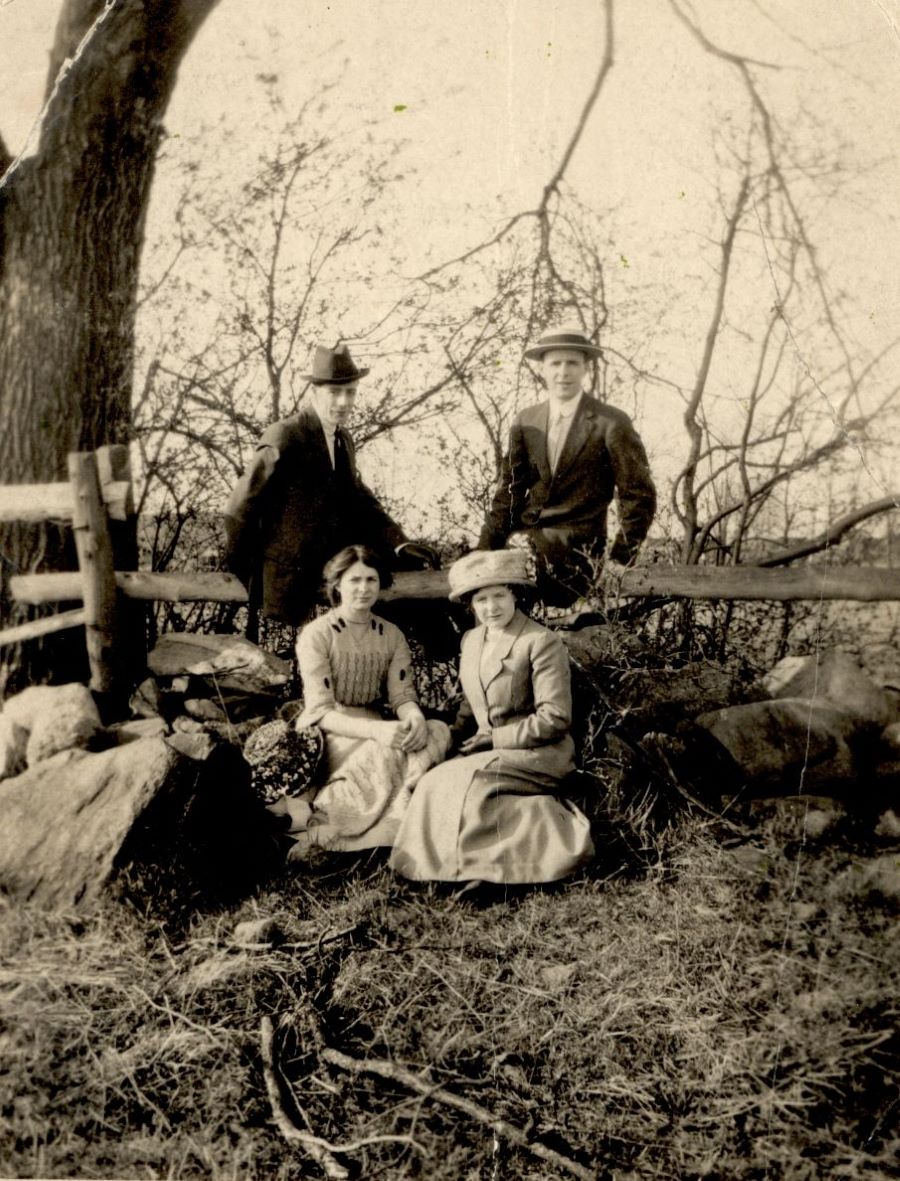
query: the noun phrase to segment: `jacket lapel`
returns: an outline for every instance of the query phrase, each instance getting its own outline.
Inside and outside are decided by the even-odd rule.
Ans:
[[[534,428],[532,460],[537,468],[543,481],[549,483],[552,477],[549,460],[548,444],[549,422],[549,402],[544,402],[535,407],[532,412],[532,424]]]
[[[585,393],[577,410],[558,462],[554,478],[558,479],[575,460],[591,436],[594,425],[594,413],[593,400]]]
[[[469,639],[463,642],[459,673],[461,686],[479,726],[480,727],[487,725],[487,703],[479,672],[484,642],[485,629],[480,627],[469,634]]]
[[[508,656],[526,621],[525,617],[518,609],[508,628],[503,634],[502,640],[492,647],[486,659],[482,662],[482,655],[484,648],[486,636],[486,628],[481,628],[481,638],[479,648],[479,677],[480,683],[486,693],[490,685],[502,671],[503,662]]]
[[[334,472],[323,425],[317,413],[310,407],[298,413],[298,424],[305,436],[306,463],[312,460],[314,465],[320,469],[320,479],[327,481],[334,481]],[[352,465],[352,452],[348,444],[347,450]],[[345,444],[349,437],[344,433]]]

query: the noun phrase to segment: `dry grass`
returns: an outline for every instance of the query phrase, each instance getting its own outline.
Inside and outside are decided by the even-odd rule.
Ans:
[[[725,849],[694,822],[669,831],[666,858],[631,878],[593,876],[552,891],[528,891],[478,907],[394,880],[377,860],[288,879],[236,910],[198,918],[176,933],[118,906],[86,921],[7,907],[0,917],[2,1040],[0,1160],[4,1177],[289,1178],[322,1175],[316,1163],[280,1138],[271,1119],[259,1058],[260,1019],[273,1017],[279,1061],[294,1118],[331,1143],[366,1142],[342,1159],[366,1177],[546,1181],[560,1174],[465,1116],[386,1080],[344,1073],[320,1060],[309,1020],[313,1015],[326,1042],[347,1054],[396,1062],[479,1104],[565,1155],[617,1180],[702,1177],[736,1181],[900,1176],[900,1039],[896,1033],[900,875],[896,851],[810,849],[800,841]],[[236,921],[275,918],[276,945],[236,946],[231,937]]]

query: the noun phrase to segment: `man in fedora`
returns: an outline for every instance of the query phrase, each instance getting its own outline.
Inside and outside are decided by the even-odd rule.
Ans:
[[[296,626],[306,621],[317,601],[324,563],[347,544],[364,544],[382,554],[390,567],[399,551],[414,548],[360,478],[356,468],[354,446],[347,429],[360,381],[370,370],[356,367],[346,344],[339,342],[333,349],[319,345],[315,350],[311,372],[303,377],[310,382],[309,402],[295,415],[271,425],[261,436],[251,463],[237,483],[226,508],[226,564],[250,589],[252,602],[258,602],[265,618]]]
[[[513,422],[500,476],[479,542],[481,548],[500,549],[510,540],[524,543],[535,553],[539,587],[545,603],[566,608],[593,591],[604,559],[624,565],[632,561],[646,535],[655,512],[656,496],[644,447],[627,414],[598,400],[583,391],[591,365],[602,353],[578,328],[547,331],[524,355],[537,362],[549,395],[548,400],[523,410]],[[615,494],[618,505],[619,529],[607,552],[607,512]]]

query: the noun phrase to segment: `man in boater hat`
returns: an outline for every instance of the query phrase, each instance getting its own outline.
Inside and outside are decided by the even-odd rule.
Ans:
[[[331,348],[320,345],[315,349],[311,372],[303,377],[310,382],[309,401],[295,415],[271,425],[260,438],[251,463],[238,482],[226,506],[226,565],[245,583],[266,618],[295,626],[305,623],[317,601],[324,563],[346,545],[363,543],[384,556],[387,566],[410,565],[398,555],[423,549],[410,542],[360,478],[356,467],[354,444],[347,428],[360,381],[370,370],[357,367],[345,342]]]
[[[595,590],[604,559],[624,565],[632,562],[647,533],[655,512],[656,495],[644,447],[627,414],[588,395],[584,390],[590,367],[602,351],[578,329],[565,328],[549,331],[525,351],[525,357],[537,362],[550,398],[524,410],[514,420],[498,483],[479,541],[479,548],[499,549],[511,540],[533,550],[537,563],[538,584],[545,603],[566,608]],[[615,495],[618,505],[619,529],[607,551],[607,511]]]

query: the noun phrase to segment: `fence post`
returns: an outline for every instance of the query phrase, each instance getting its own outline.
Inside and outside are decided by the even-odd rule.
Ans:
[[[96,456],[91,452],[76,452],[68,455],[68,468],[73,494],[73,528],[83,588],[87,650],[91,675],[90,687],[98,693],[111,694],[116,685],[117,669],[115,642],[117,593],[112,549],[105,507],[102,500]]]
[[[119,519],[108,515],[108,528],[112,547],[114,570],[118,572],[137,571],[139,564],[139,555],[129,449],[126,444],[109,444],[100,447],[96,453],[99,480],[102,487],[116,483],[127,483],[127,493],[122,504],[123,516]],[[147,659],[147,631],[148,603],[120,596],[117,605],[115,643],[118,656],[117,671],[127,683],[122,687],[129,689],[145,671]]]

